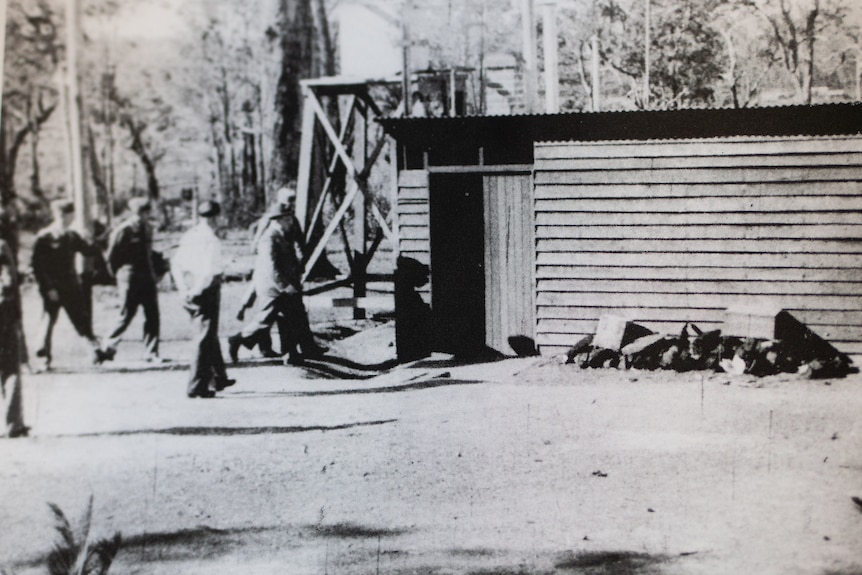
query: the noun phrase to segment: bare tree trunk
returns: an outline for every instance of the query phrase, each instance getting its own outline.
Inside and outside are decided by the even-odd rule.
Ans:
[[[148,197],[152,200],[158,200],[160,197],[160,191],[158,181],[156,175],[156,167],[155,163],[150,156],[143,142],[142,135],[143,129],[139,126],[131,119],[127,117],[125,124],[130,134],[132,141],[130,148],[138,157],[145,171],[147,178],[147,187]]]
[[[270,163],[271,179],[276,185],[289,181],[295,180],[298,170],[301,128],[301,110],[302,104],[299,81],[311,77],[313,50],[313,20],[310,0],[279,0],[279,20],[282,55],[281,69],[276,90],[276,118],[274,130],[272,159]]]
[[[43,205],[47,203],[41,190],[40,173],[40,168],[38,154],[39,133],[40,128],[36,121],[34,108],[36,104],[33,100],[32,94],[28,102],[28,121],[30,125],[30,140],[31,168],[30,181],[31,193],[35,199],[39,200]]]
[[[6,129],[5,114],[1,114],[0,119],[0,201],[2,201],[2,219],[0,223],[1,239],[7,243],[11,249],[16,262],[19,244],[19,239],[16,219],[14,215],[14,208],[15,192],[12,186],[15,179],[9,175],[15,170],[10,167],[6,144]]]
[[[227,175],[225,194],[227,212],[229,221],[234,222],[237,209],[240,203],[239,198],[236,154],[233,139],[231,120],[231,97],[228,84],[226,69],[223,65],[220,69],[221,85],[217,91],[220,97],[220,106],[223,142],[226,148],[225,156],[229,155],[229,171]]]
[[[99,160],[94,134],[91,126],[87,127],[87,135],[89,144],[88,149],[91,176],[96,193],[96,198],[97,206],[104,209],[108,222],[110,222],[110,196],[107,185],[104,178],[104,171]]]
[[[809,13],[806,19],[806,41],[808,53],[808,60],[806,74],[807,85],[805,85],[806,97],[806,104],[811,105],[812,101],[814,77],[814,64],[816,31],[816,22],[819,12],[820,3],[819,0],[814,0],[814,7]]]

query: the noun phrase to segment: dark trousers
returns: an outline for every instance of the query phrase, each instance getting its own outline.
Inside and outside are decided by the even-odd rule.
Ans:
[[[93,332],[90,312],[90,304],[86,299],[84,292],[76,278],[68,278],[57,291],[59,301],[52,301],[43,293],[43,314],[41,330],[39,341],[40,346],[36,354],[50,360],[52,356],[52,335],[61,309],[65,310],[73,326],[78,334],[85,338],[94,346],[98,346],[98,342]]]
[[[120,316],[116,325],[109,335],[109,348],[116,348],[121,336],[133,319],[139,307],[143,307],[144,317],[143,336],[146,349],[149,356],[158,356],[160,323],[156,284],[152,278],[133,273],[127,269],[120,269],[117,273],[117,285],[122,304]]]
[[[4,420],[4,431],[1,435],[14,436],[24,429],[22,402],[22,389],[20,373],[21,345],[20,323],[18,317],[17,305],[9,301],[0,303],[0,390],[2,397]]]
[[[218,391],[227,379],[227,375],[218,337],[218,329],[220,302],[220,280],[214,280],[213,284],[192,302],[185,305],[190,314],[195,333],[193,338],[194,352],[191,362],[190,376],[187,389],[188,394],[203,394],[209,391]]]
[[[251,321],[242,329],[240,342],[249,349],[266,341],[273,324],[278,324],[281,341],[281,350],[283,354],[295,353],[298,345],[304,351],[312,350],[316,347],[302,299],[302,294],[286,294],[282,293],[275,297],[268,297],[261,302],[260,310]]]

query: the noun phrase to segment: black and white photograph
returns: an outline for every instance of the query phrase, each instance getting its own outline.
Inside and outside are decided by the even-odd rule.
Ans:
[[[862,2],[845,0],[0,0],[0,398],[0,575],[862,575]]]

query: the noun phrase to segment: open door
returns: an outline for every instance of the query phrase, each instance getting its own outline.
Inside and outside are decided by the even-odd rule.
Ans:
[[[485,348],[485,298],[483,177],[479,174],[431,174],[430,179],[431,301],[433,330],[435,342],[433,349],[464,356],[472,356]]]

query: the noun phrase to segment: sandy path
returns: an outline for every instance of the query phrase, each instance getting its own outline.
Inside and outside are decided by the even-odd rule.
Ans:
[[[34,376],[28,379],[27,414],[36,434],[23,441],[0,441],[0,517],[4,517],[0,555],[15,573],[36,573],[53,537],[46,501],[55,501],[73,518],[81,513],[91,492],[95,495],[94,529],[102,536],[120,529],[127,541],[111,573],[651,573],[862,573],[862,516],[849,497],[862,494],[862,376],[825,382],[766,379],[755,382],[712,376],[578,370],[534,360],[510,360],[492,365],[405,370],[363,383],[306,379],[300,370],[272,365],[233,369],[240,383],[216,400],[188,400],[183,396],[184,372]]]

